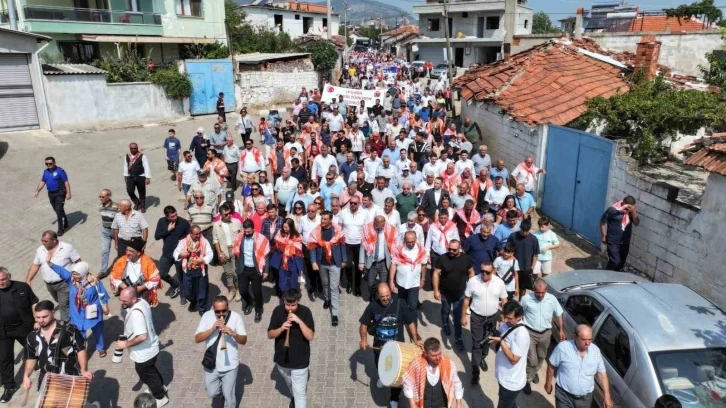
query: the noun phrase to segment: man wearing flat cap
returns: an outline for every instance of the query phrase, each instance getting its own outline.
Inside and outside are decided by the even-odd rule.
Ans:
[[[130,286],[135,287],[139,295],[145,299],[153,307],[158,304],[158,290],[162,288],[161,276],[153,260],[143,252],[147,242],[139,238],[132,238],[127,245],[125,254],[117,258],[108,272],[99,274],[98,278],[101,279],[110,274],[110,282],[114,292],[118,293],[122,290]]]

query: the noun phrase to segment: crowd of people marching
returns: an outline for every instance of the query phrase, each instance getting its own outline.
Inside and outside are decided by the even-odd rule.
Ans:
[[[170,178],[184,197],[181,207],[165,206],[152,237],[164,244],[157,261],[143,251],[151,236],[145,214],[152,164],[137,143],[131,143],[123,164],[128,197],[115,201],[109,189],[100,191],[102,271],[95,275],[76,249],[59,239],[68,227],[63,205],[72,196],[68,174],[50,156],[35,196],[45,187],[58,218],[58,231],[45,231],[25,282],[11,282],[8,270],[0,270],[0,305],[4,327],[1,369],[5,391],[0,402],[8,402],[17,388],[13,380],[12,351],[15,339],[25,346],[24,387],[31,387],[30,374],[37,364],[42,374],[62,372],[90,378],[84,342],[90,329],[100,358],[108,355],[103,326],[110,296],[118,295],[124,310],[124,335],[115,340],[115,351],[126,349],[149,393],[139,396],[138,406],[162,406],[168,403],[167,388],[155,364],[160,345],[151,317],[163,290],[202,317],[194,339],[208,347],[204,360],[205,386],[209,396],[224,395],[225,407],[234,407],[239,345],[247,342],[246,327],[234,304],[259,324],[265,312],[262,284],[270,281],[281,303],[269,313],[268,338],[275,340],[274,362],[294,397],[290,406],[306,407],[310,348],[316,329],[311,310],[299,302],[305,291],[311,302],[320,299],[333,327],[340,325],[340,296],[364,296],[369,303],[360,320],[360,348],[367,349],[372,334],[376,364],[385,341],[404,341],[404,328],[425,353],[406,370],[402,388],[391,388],[390,405],[397,406],[401,392],[416,407],[460,406],[465,391],[451,360],[441,355],[440,339],[421,339],[417,331],[420,290],[430,290],[441,305],[442,328],[458,352],[465,352],[462,327],[470,324],[472,340],[472,385],[477,384],[492,342],[497,344],[496,371],[501,407],[514,407],[518,392],[530,393],[550,341],[553,319],[562,319],[562,310],[540,277],[552,272],[553,252],[560,244],[546,216],[536,217],[534,193],[541,170],[530,157],[509,170],[503,160],[491,160],[478,124],[467,118],[460,122],[452,117],[450,85],[445,75],[434,83],[406,62],[384,53],[352,53],[339,81],[344,87],[381,90],[382,97],[373,101],[323,100],[319,89],[302,89],[288,112],[270,111],[256,123],[245,108],[234,123],[227,123],[222,101],[218,119],[209,133],[200,127],[186,150],[172,128],[163,143]],[[60,311],[60,321],[53,319],[54,303],[37,299],[29,286],[39,271]],[[592,392],[585,381],[574,388],[558,377],[557,392],[573,401]],[[580,351],[590,345],[592,331],[582,326],[571,346]],[[210,277],[226,288],[226,294],[208,300]],[[604,372],[599,354],[587,362],[599,376]],[[571,353],[564,349],[556,353],[563,372]],[[547,375],[545,387],[551,393],[553,377]],[[221,266],[221,276],[211,272],[210,266]],[[9,298],[6,288],[16,287]]]

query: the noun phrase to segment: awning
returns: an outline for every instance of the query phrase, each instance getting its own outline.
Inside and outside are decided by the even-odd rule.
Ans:
[[[186,44],[210,44],[215,43],[216,39],[210,38],[184,37],[141,36],[124,36],[102,35],[80,35],[80,39],[83,41],[113,43],[163,43]]]

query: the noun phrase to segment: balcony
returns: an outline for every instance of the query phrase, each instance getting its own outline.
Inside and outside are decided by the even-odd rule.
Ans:
[[[148,12],[68,7],[62,7],[38,5],[25,5],[23,9],[27,31],[41,33],[95,34],[128,35],[162,35],[163,30],[161,15],[157,13]]]

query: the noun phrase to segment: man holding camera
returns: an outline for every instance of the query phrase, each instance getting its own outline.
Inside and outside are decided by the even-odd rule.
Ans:
[[[472,375],[471,384],[475,385],[479,383],[480,369],[487,372],[488,368],[485,360],[489,352],[488,337],[496,333],[496,325],[500,318],[500,309],[507,301],[508,296],[504,282],[494,273],[492,263],[484,260],[479,267],[481,273],[468,280],[465,292],[465,297],[462,309],[462,326],[466,326],[469,318],[466,311],[471,307],[472,360]]]
[[[498,329],[501,335],[490,337],[490,342],[494,344],[497,351],[495,362],[495,376],[499,385],[499,399],[497,408],[513,408],[517,406],[516,399],[519,394],[526,384],[526,367],[530,338],[528,332],[522,323],[524,311],[521,305],[515,301],[510,301],[503,306],[501,312],[504,324]]]
[[[143,252],[146,242],[139,238],[132,238],[129,242],[124,255],[116,259],[111,268],[106,272],[102,271],[98,276],[98,279],[102,279],[110,273],[110,280],[113,290],[117,293],[128,287],[134,287],[138,294],[144,297],[151,307],[155,307],[158,303],[158,290],[162,288],[161,280],[161,276],[154,261],[147,255]]]

